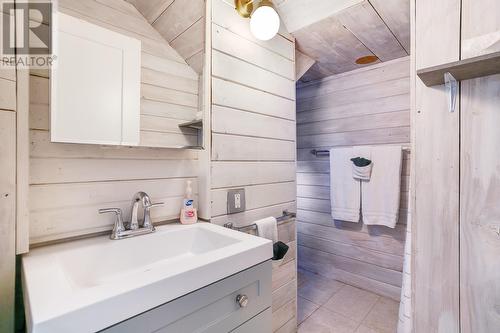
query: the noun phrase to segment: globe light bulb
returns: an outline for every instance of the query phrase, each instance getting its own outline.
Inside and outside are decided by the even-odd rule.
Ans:
[[[255,11],[251,16],[250,25],[250,30],[254,37],[260,40],[266,41],[271,39],[278,33],[280,25],[280,19],[278,14],[272,6],[263,1],[259,7]]]

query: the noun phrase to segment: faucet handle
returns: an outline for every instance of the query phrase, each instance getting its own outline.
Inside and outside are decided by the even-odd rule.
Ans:
[[[145,208],[144,215],[144,220],[143,227],[145,228],[149,228],[154,229],[154,228],[151,221],[150,213],[150,209],[156,207],[162,206],[165,204],[162,202],[158,202],[160,203],[152,203],[144,207]]]
[[[118,215],[120,215],[122,214],[122,210],[119,208],[107,208],[103,209],[99,209],[99,214],[110,213],[114,213]]]
[[[162,202],[158,202],[160,203],[153,203],[145,207],[147,209],[153,208],[155,207],[162,206],[166,203]]]
[[[120,234],[126,230],[123,223],[122,214],[122,210],[119,208],[108,208],[104,209],[99,209],[99,214],[109,213],[113,213],[116,214],[116,220],[114,224],[112,233],[110,237],[112,239],[117,239]]]

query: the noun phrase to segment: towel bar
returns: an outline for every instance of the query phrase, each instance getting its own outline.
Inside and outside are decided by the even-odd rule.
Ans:
[[[257,229],[257,225],[255,223],[248,225],[240,227],[235,227],[232,222],[227,222],[229,223],[224,224],[224,227],[235,230],[240,231],[246,231],[255,230]],[[283,210],[283,215],[277,218],[276,219],[278,223],[278,224],[283,223],[287,221],[292,218],[296,218],[296,214],[285,210],[284,212]]]
[[[316,157],[321,156],[328,156],[330,155],[330,151],[328,150],[323,150],[313,149],[309,152],[312,154],[316,156]],[[402,150],[405,151],[411,151],[410,147],[402,147]]]

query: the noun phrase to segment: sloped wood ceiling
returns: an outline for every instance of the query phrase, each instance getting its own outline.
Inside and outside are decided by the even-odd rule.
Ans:
[[[410,53],[409,45],[410,39],[409,0],[341,0],[335,1],[313,0],[275,0],[280,15],[288,29],[296,39],[297,50],[317,61],[301,79],[302,83],[349,71],[369,65],[358,65],[355,61],[360,57],[376,55],[379,63],[406,56]],[[335,13],[331,12],[341,9]]]
[[[199,75],[201,74],[203,65],[205,36],[205,0],[129,0],[153,26]]]
[[[406,56],[410,53],[410,31],[409,8],[410,0],[273,0],[288,31],[295,37],[298,51],[316,62],[302,77],[300,81],[305,82],[371,65],[357,65],[356,60],[361,57],[375,55],[382,62]],[[205,27],[205,0],[129,0],[197,73],[201,73],[204,59]]]

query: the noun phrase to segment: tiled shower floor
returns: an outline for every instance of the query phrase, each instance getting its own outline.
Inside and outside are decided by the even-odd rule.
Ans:
[[[358,288],[347,285],[335,280],[331,280],[303,270],[298,270],[298,333],[342,333],[346,332],[367,333],[396,333],[398,319],[399,303],[395,301]]]

